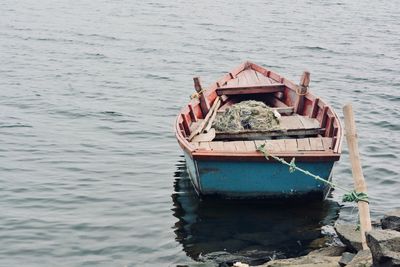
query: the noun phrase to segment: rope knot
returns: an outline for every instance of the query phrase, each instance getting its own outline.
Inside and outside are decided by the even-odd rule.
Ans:
[[[206,90],[207,89],[202,89],[201,91],[193,93],[190,97],[190,99],[199,98],[201,94],[203,94]]]
[[[356,192],[355,190],[348,193],[344,194],[342,200],[344,202],[356,202],[363,201],[367,203],[369,203],[368,199],[368,195],[366,193],[362,192]]]
[[[295,158],[292,158],[292,159],[289,165],[289,172],[292,173],[296,171],[296,167],[297,167],[295,163]]]
[[[268,161],[269,159],[268,155],[269,157],[269,155],[266,149],[265,148],[265,143],[261,145],[256,149],[259,151],[264,154],[265,157]]]

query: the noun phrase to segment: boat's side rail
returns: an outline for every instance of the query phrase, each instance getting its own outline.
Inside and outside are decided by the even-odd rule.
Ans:
[[[216,89],[230,84],[228,82],[235,79],[246,71],[250,69],[259,73],[259,78],[263,75],[279,84],[283,84],[287,90],[268,94],[264,101],[274,107],[281,108],[293,109],[297,97],[298,97],[296,89],[298,86],[289,80],[282,77],[276,73],[249,62],[245,62],[238,67],[222,77],[218,82],[212,84],[204,94],[210,105],[212,105],[217,97]],[[321,125],[318,127],[324,131],[317,133],[325,137],[331,138],[333,151],[340,154],[343,133],[339,119],[330,106],[329,106],[321,99],[308,92],[304,97],[303,109],[297,113],[315,120]],[[188,105],[182,109],[180,114],[177,119],[175,131],[180,144],[192,151],[196,148],[187,140],[195,126],[204,118],[198,99],[192,99]],[[233,99],[228,98],[224,94],[222,108]],[[246,79],[249,80],[248,76]]]

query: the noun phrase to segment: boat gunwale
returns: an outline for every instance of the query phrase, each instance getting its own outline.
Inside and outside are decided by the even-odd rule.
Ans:
[[[266,160],[264,156],[261,152],[240,152],[218,151],[218,152],[199,149],[182,136],[179,126],[182,114],[187,114],[189,111],[189,105],[195,106],[199,104],[199,100],[195,98],[182,108],[175,121],[175,135],[181,148],[189,154],[192,158],[196,159],[225,160],[244,161],[249,160],[254,161],[264,161]],[[291,158],[295,157],[297,161],[335,161],[339,160],[342,148],[343,134],[342,124],[333,108],[322,99],[318,97],[318,102],[317,104],[319,108],[326,108],[333,116],[337,124],[337,134],[333,133],[332,138],[337,138],[333,149],[322,153],[318,151],[311,151],[307,153],[301,152],[274,153],[274,155],[281,156],[285,158]],[[265,73],[273,74],[274,78],[279,77],[280,81],[276,81],[282,83],[290,90],[295,91],[298,86],[289,80],[272,71],[248,61],[246,61],[219,79],[208,88],[204,94],[207,99],[219,87],[235,77],[239,73],[245,69],[250,68],[268,77]],[[315,95],[309,92],[304,97],[313,102],[317,99]],[[214,101],[216,97],[211,100]],[[271,77],[275,81],[277,80]]]

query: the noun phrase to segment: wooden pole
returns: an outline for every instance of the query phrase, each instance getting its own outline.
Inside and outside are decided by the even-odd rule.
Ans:
[[[295,108],[294,112],[300,114],[303,112],[304,102],[304,97],[307,92],[310,81],[310,72],[306,71],[304,71],[300,80],[299,87],[299,88],[296,92],[298,96],[296,101]]]
[[[203,92],[202,86],[201,86],[199,77],[195,77],[193,78],[194,82],[194,85],[195,89],[199,96],[200,106],[203,115],[203,119],[206,116],[210,108],[209,102],[208,101],[204,95]]]
[[[367,193],[367,187],[364,178],[361,165],[358,146],[356,128],[352,108],[351,104],[346,104],[343,109],[344,115],[345,126],[346,136],[349,152],[350,159],[352,168],[352,172],[354,181],[354,185],[356,192],[360,192]],[[361,236],[361,240],[363,249],[368,249],[365,233],[372,230],[371,223],[369,207],[368,203],[364,201],[359,201],[358,203],[360,224]]]

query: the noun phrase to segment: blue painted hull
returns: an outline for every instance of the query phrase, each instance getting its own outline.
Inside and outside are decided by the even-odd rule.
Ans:
[[[309,195],[318,195],[324,197],[330,188],[325,184],[318,181],[298,171],[290,173],[288,167],[278,162],[230,161],[194,160],[185,152],[185,157],[189,174],[196,191],[201,195],[219,195],[227,197],[285,197]],[[330,180],[334,161],[330,162],[297,162],[296,165],[301,168],[305,169],[325,179]]]

